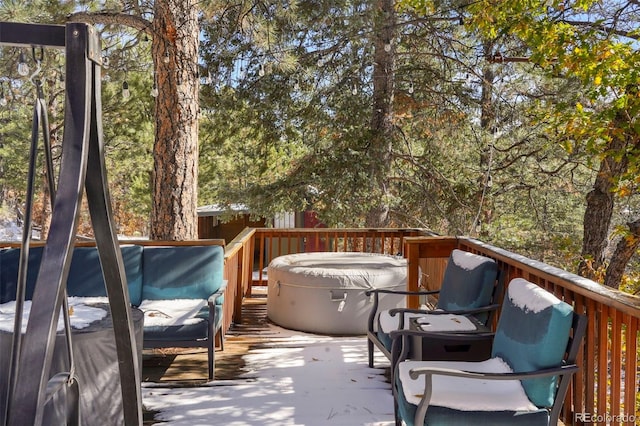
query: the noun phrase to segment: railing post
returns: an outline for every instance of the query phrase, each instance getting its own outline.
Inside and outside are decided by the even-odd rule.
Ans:
[[[405,240],[405,256],[407,260],[407,291],[419,291],[419,246],[415,241]],[[407,307],[413,309],[418,308],[419,304],[419,300],[418,296],[408,296],[407,301]]]
[[[237,253],[237,258],[235,262],[237,270],[235,277],[236,282],[232,284],[234,284],[236,289],[234,305],[234,312],[233,316],[236,323],[240,323],[242,319],[242,303],[244,296],[244,290],[243,283],[246,278],[246,272],[244,267],[245,245],[243,244],[240,249]]]
[[[408,291],[418,291],[420,288],[420,259],[441,258],[445,259],[449,257],[451,252],[458,246],[458,240],[454,237],[408,237],[404,239],[405,243],[405,257],[408,263],[407,284]],[[413,309],[418,308],[420,304],[419,297],[415,295],[410,295],[407,299],[407,307]]]

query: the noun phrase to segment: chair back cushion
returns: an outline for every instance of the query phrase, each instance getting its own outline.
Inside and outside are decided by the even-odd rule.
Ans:
[[[437,308],[449,311],[468,309],[481,307],[492,303],[493,292],[498,271],[497,264],[493,259],[461,250],[455,249],[451,254],[445,271],[437,304]]]
[[[573,317],[572,307],[540,287],[521,278],[511,280],[504,300],[493,344],[492,356],[501,358],[509,364],[514,372],[522,373],[561,365],[566,351]],[[540,407],[550,407],[554,402],[556,383],[555,378],[538,378],[521,381],[526,393],[533,403]]]
[[[142,296],[144,300],[173,299],[205,299],[222,287],[223,279],[224,251],[222,246],[216,245],[207,245],[205,246],[172,246],[144,247],[143,256],[143,292]]]
[[[69,296],[89,297],[102,296],[107,296],[105,283],[99,258],[97,247],[76,247],[74,249],[68,278],[67,289]],[[122,245],[121,250],[127,283],[130,301],[132,305],[139,306],[142,298],[142,255],[143,247],[135,245]]]
[[[0,271],[0,303],[5,303],[11,301],[15,301],[18,277],[20,256],[21,248],[10,248],[3,251],[2,256],[2,267]],[[33,295],[39,271],[43,250],[43,246],[29,247],[25,300],[31,300]]]

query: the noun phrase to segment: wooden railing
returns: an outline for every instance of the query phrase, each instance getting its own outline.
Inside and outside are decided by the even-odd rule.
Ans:
[[[265,270],[271,260],[282,255],[307,252],[360,252],[402,255],[405,238],[414,236],[431,235],[428,232],[416,229],[355,229],[315,228],[275,229],[262,228],[256,229],[255,240],[255,256],[253,285],[266,285],[266,277]]]
[[[434,236],[423,230],[411,229],[405,230],[389,229],[373,230],[350,229],[247,229],[226,246],[225,277],[236,286],[233,317],[237,322],[241,315],[242,298],[251,294],[252,285],[266,285],[265,268],[273,258],[284,254],[314,251],[354,251],[403,255],[408,261],[408,289],[425,288],[438,290],[450,251],[456,248],[494,258],[503,272],[506,285],[513,278],[522,277],[547,289],[588,317],[588,329],[579,359],[581,371],[574,379],[565,403],[562,419],[565,424],[634,425],[638,410],[638,346],[640,311],[640,298],[609,289],[597,283],[548,265],[472,239]],[[416,305],[418,301],[410,298],[408,305]]]
[[[228,286],[234,286],[234,298],[227,299],[225,294],[225,315],[236,323],[240,323],[242,318],[242,304],[244,297],[251,296],[254,242],[255,229],[246,228],[227,245],[225,251],[224,278],[228,280]]]

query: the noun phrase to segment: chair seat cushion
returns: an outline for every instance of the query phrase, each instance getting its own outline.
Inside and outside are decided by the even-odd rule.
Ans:
[[[143,311],[145,316],[144,322],[145,326],[167,326],[183,324],[184,325],[193,324],[201,321],[201,318],[197,318],[198,314],[203,307],[207,307],[207,301],[200,299],[175,299],[171,300],[145,300],[140,304],[139,309]]]
[[[427,411],[424,424],[430,426],[473,426],[480,425],[503,426],[512,426],[516,424],[520,426],[549,426],[549,415],[547,411],[543,409],[535,411],[522,412],[516,411],[495,411],[491,412],[483,411],[463,411],[437,406],[430,406]],[[398,408],[404,420],[403,424],[406,426],[414,426],[414,420],[417,409],[417,406],[406,402],[406,398],[401,387],[398,390]]]
[[[165,326],[158,325],[154,326],[144,327],[144,342],[145,346],[150,342],[155,341],[170,342],[203,340],[207,338],[207,320],[201,319],[195,323]]]
[[[79,330],[88,327],[93,323],[101,320],[106,317],[108,312],[105,307],[92,306],[93,300],[82,298],[69,298],[70,322],[72,329]],[[11,333],[14,331],[14,326],[16,306],[16,301],[10,301],[0,305],[0,330]],[[22,332],[25,333],[29,319],[32,303],[30,300],[26,300],[23,305],[22,326]],[[59,315],[56,332],[63,332],[65,327],[63,315]]]
[[[377,330],[376,334],[378,339],[387,350],[391,351],[392,340],[389,334],[393,331],[399,329],[399,322],[400,314],[396,314],[396,316],[391,316],[388,310],[380,311],[377,316]],[[410,319],[413,317],[422,315],[423,314],[408,313],[404,313],[404,330],[409,328]]]
[[[378,330],[388,335],[392,331],[397,330],[399,327],[400,312],[394,316],[390,315],[389,310],[384,310],[379,313],[378,318]],[[423,314],[408,313],[404,313],[404,329],[408,329],[411,318],[419,316]]]
[[[144,300],[139,307],[144,313],[144,339],[158,341],[175,341],[205,339],[208,335],[208,305],[205,300],[193,299],[177,299],[173,300]],[[222,317],[222,305],[216,305],[216,323],[214,329],[219,327]]]
[[[404,312],[404,329],[409,329],[411,318],[419,318],[419,322],[422,330],[427,331],[451,332],[468,331],[473,331],[478,328],[466,317],[461,315],[447,314],[436,314],[422,313]],[[382,310],[378,316],[378,328],[377,336],[379,341],[390,351],[392,342],[389,336],[390,332],[399,329],[399,323],[400,313],[393,316],[389,313],[389,310]]]
[[[433,375],[432,397],[429,406],[438,406],[463,411],[536,411],[540,410],[528,398],[519,380],[505,380],[495,381]],[[499,358],[492,358],[485,361],[478,362],[432,361],[405,361],[399,364],[398,376],[408,403],[418,406],[424,390],[424,376],[414,380],[410,378],[409,372],[412,368],[423,367],[443,368],[479,372],[506,373],[512,371],[508,364]]]
[[[473,322],[463,315],[447,314],[411,313],[404,313],[404,329],[409,329],[411,319],[416,317],[422,331],[445,332],[475,331],[477,328]],[[391,316],[388,311],[381,311],[379,318],[379,324],[382,331],[388,334],[392,331],[399,329],[399,313],[395,316]]]

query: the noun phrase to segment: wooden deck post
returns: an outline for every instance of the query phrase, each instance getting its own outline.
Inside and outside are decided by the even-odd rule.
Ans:
[[[457,247],[458,243],[457,238],[453,237],[406,237],[404,240],[405,248],[404,253],[408,263],[407,280],[407,291],[416,291],[420,290],[420,279],[421,275],[420,266],[420,259],[431,258],[448,258],[451,252]],[[412,295],[407,298],[407,307],[413,309],[418,308],[420,304],[418,296]],[[423,274],[429,274],[429,271],[424,271]]]

